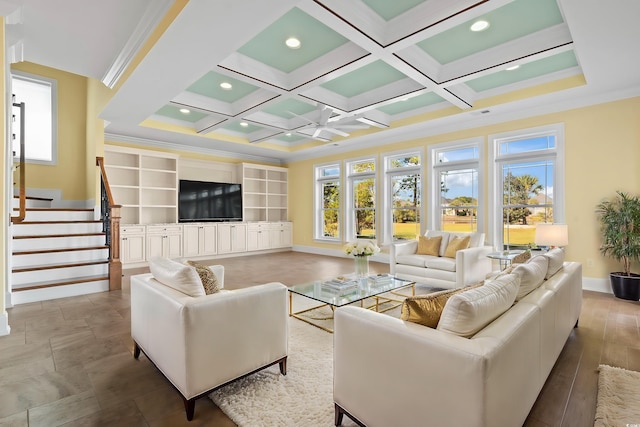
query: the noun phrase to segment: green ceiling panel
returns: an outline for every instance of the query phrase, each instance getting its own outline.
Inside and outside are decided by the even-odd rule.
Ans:
[[[403,101],[399,101],[379,108],[377,109],[389,115],[393,115],[439,103],[445,100],[433,92],[429,92],[408,99]]]
[[[240,122],[232,122],[234,123],[229,123],[224,125],[223,129],[227,129],[228,130],[245,134],[249,134],[263,129],[262,127],[258,126],[248,123],[248,126],[242,126],[241,127]]]
[[[257,87],[239,80],[225,76],[216,72],[210,71],[186,89],[188,91],[228,103],[232,103],[239,100],[258,89]],[[224,82],[232,83],[232,89],[226,90],[219,86]]]
[[[166,105],[157,111],[156,114],[175,119],[189,122],[194,123],[207,116],[206,114],[196,111],[191,111],[187,114],[182,113],[178,110],[183,107],[179,107],[172,105]]]
[[[363,0],[364,3],[386,21],[390,21],[392,19],[422,3],[425,0],[392,0],[394,1],[386,0]]]
[[[541,76],[554,72],[578,66],[577,60],[573,51],[568,51],[559,54],[525,64],[521,65],[518,69],[510,71],[504,70],[482,77],[471,80],[465,83],[470,87],[477,92],[479,92]]]
[[[293,99],[288,99],[281,102],[265,107],[262,111],[266,113],[270,114],[287,119],[293,118],[294,117],[288,112],[292,112],[296,114],[301,115],[308,113],[316,109],[316,107],[312,105]]]
[[[407,78],[404,74],[382,61],[378,60],[337,78],[322,84],[321,86],[333,92],[348,98],[371,91],[380,87]]]
[[[418,46],[440,63],[446,64],[480,51],[497,46],[515,39],[564,22],[555,0],[516,0],[504,6],[472,20],[431,37],[418,43]],[[490,28],[480,32],[472,32],[469,28],[472,23],[481,19],[490,22]]]
[[[293,8],[288,12],[240,48],[238,52],[253,59],[286,73],[291,72],[348,42],[346,38],[310,16],[298,8]],[[301,47],[297,49],[290,49],[285,44],[285,40],[290,37],[297,37],[301,42]]]
[[[290,135],[285,134],[274,138],[277,140],[285,142],[296,142],[301,140],[308,139],[308,137],[304,137],[299,135],[294,134],[290,134]]]

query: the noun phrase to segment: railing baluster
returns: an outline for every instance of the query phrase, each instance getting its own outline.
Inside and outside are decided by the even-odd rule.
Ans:
[[[104,165],[104,158],[96,157],[96,165],[99,167],[101,179],[100,204],[101,219],[103,224],[103,231],[105,235],[106,244],[109,249],[109,290],[115,290],[121,289],[122,266],[119,253],[119,244],[120,212],[121,206],[114,203]]]

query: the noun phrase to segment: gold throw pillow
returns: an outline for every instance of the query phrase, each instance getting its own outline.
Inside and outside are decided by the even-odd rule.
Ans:
[[[469,248],[470,236],[462,237],[455,236],[450,240],[445,252],[445,257],[454,258],[456,257],[456,252],[459,250]]]
[[[202,282],[206,295],[217,293],[220,289],[217,277],[213,271],[207,266],[193,261],[187,261],[187,264],[195,268]]]
[[[402,305],[401,312],[401,319],[426,326],[432,328],[436,328],[447,300],[452,296],[458,293],[481,286],[484,282],[482,281],[467,287],[445,290],[423,295],[414,296],[406,298]]]
[[[442,236],[428,237],[423,236],[419,236],[418,245],[416,254],[424,255],[428,255],[439,256],[439,252],[442,239]]]
[[[531,252],[530,250],[526,250],[526,251],[519,254],[515,256],[512,260],[512,264],[519,264],[524,263],[531,258]]]

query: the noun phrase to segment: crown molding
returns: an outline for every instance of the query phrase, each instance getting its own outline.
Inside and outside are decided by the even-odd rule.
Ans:
[[[157,0],[150,2],[143,16],[128,40],[114,61],[105,73],[101,81],[112,90],[137,53],[143,44],[167,12],[171,6],[172,1],[168,0]]]

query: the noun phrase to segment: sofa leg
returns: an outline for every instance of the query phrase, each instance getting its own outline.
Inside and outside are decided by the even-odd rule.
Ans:
[[[187,420],[190,421],[193,419],[195,410],[195,398],[190,399],[186,399],[183,397]]]
[[[340,426],[342,422],[344,413],[343,414],[342,408],[338,405],[334,403],[335,415],[335,426]]]
[[[138,359],[140,354],[141,350],[138,344],[134,340],[134,352],[133,354],[135,359]]]
[[[282,375],[286,375],[287,371],[287,357],[285,357],[279,362],[279,366],[280,372]]]
[[[579,319],[577,319],[575,324],[574,327],[575,328],[577,328],[578,327]]]

